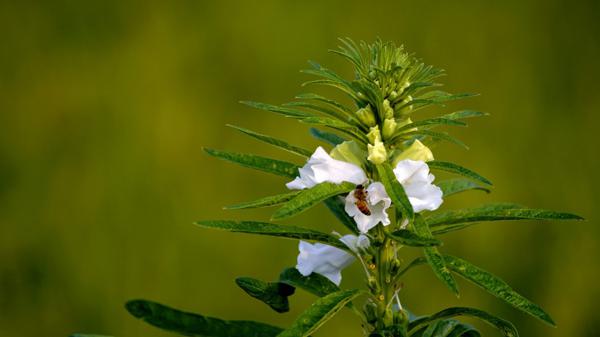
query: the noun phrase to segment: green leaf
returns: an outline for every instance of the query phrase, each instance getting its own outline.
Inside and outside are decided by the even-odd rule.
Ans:
[[[293,191],[293,192],[271,196],[269,196],[253,201],[241,203],[236,204],[224,207],[224,209],[231,210],[245,209],[254,208],[268,207],[278,205],[286,202],[292,199],[300,193],[300,191]]]
[[[361,125],[359,121],[351,115],[346,114],[345,112],[341,112],[336,109],[332,109],[328,107],[313,103],[304,101],[295,101],[293,102],[285,103],[284,106],[293,107],[300,107],[313,110],[322,113],[340,121],[349,123],[354,126],[359,127]]]
[[[223,230],[233,232],[252,234],[262,235],[319,242],[349,251],[349,248],[336,237],[332,235],[313,230],[295,226],[252,221],[239,221],[218,220],[214,221],[199,221],[194,224],[204,228]]]
[[[354,184],[346,182],[340,184],[328,183],[329,182],[316,185],[309,189],[302,190],[297,196],[286,203],[272,215],[272,220],[279,220],[291,217],[307,210],[325,199],[354,190],[355,186]]]
[[[399,135],[400,138],[404,138],[420,136],[432,137],[430,138],[444,140],[457,145],[463,148],[468,150],[470,148],[466,144],[459,140],[451,136],[446,133],[430,131],[431,130],[419,130],[415,131],[407,132]],[[391,140],[395,141],[396,137]]]
[[[424,257],[419,257],[417,258],[416,258],[412,261],[403,269],[398,272],[397,277],[398,278],[413,268],[418,266],[423,265],[428,263],[427,259]]]
[[[428,166],[431,168],[445,171],[458,174],[481,182],[488,185],[493,185],[490,181],[482,176],[468,169],[456,164],[448,162],[434,160],[427,162]]]
[[[245,167],[254,169],[274,174],[285,177],[295,178],[297,175],[299,166],[295,164],[283,161],[268,158],[250,154],[243,154],[206,148],[203,150],[208,154],[223,160],[235,163]]]
[[[308,124],[328,127],[346,134],[363,143],[368,143],[368,140],[364,133],[357,128],[349,124],[336,119],[324,117],[308,117],[300,120],[302,122]]]
[[[346,106],[334,100],[329,99],[325,97],[312,93],[302,93],[304,94],[299,94],[294,98],[308,100],[313,100],[325,103],[331,106],[336,108],[340,111],[350,115],[354,113],[353,112],[352,110]]]
[[[239,101],[241,103],[254,108],[267,111],[277,113],[289,117],[299,119],[310,117],[314,117],[315,115],[298,109],[294,109],[287,107],[282,107],[274,105],[264,103],[249,101]]]
[[[419,318],[409,323],[409,333],[438,321],[458,316],[468,316],[480,319],[499,330],[505,337],[518,337],[519,335],[516,329],[512,323],[481,310],[472,308],[462,307],[453,307],[441,311],[433,315],[425,317]]]
[[[451,319],[443,320],[436,321],[431,324],[420,329],[409,335],[412,337],[479,337],[482,335],[475,328],[467,324]]]
[[[269,136],[258,133],[247,129],[232,125],[228,124],[226,125],[237,130],[247,135],[264,142],[289,152],[300,156],[306,158],[311,156],[312,152],[308,150],[292,145],[282,140]]]
[[[291,267],[282,271],[279,278],[279,282],[287,284],[287,285],[302,289],[319,297],[323,297],[335,292],[340,291],[340,288],[328,279],[320,274],[314,273],[308,276],[304,276],[295,268]]]
[[[460,119],[488,116],[489,114],[487,113],[469,110],[463,110],[441,116],[442,118],[455,120]]]
[[[443,225],[435,227],[431,229],[433,235],[439,235],[443,234],[464,229],[476,224],[477,223],[461,223],[459,224]]]
[[[490,194],[490,189],[481,186],[473,181],[466,179],[458,178],[454,179],[446,180],[435,183],[437,186],[441,188],[443,192],[443,196],[445,197],[462,192],[470,190],[480,190]]]
[[[432,233],[436,235],[444,234],[449,232],[461,230],[476,224],[475,222],[469,222],[465,223],[439,224],[431,227]],[[524,207],[518,204],[510,203],[493,203],[491,204],[487,204],[470,210],[475,210],[479,212],[488,212],[511,209],[519,209]],[[435,217],[443,218],[446,212],[442,213],[439,213],[434,216]],[[427,221],[428,220],[434,217],[430,217],[426,217]]]
[[[426,259],[435,274],[452,292],[458,296],[459,292],[456,282],[446,265],[443,257],[435,247],[427,247],[423,248]],[[430,231],[427,224],[420,215],[415,217],[415,221],[413,223],[415,233],[423,237],[430,238],[434,238]]]
[[[284,283],[274,282],[267,283],[250,277],[240,277],[236,279],[236,284],[241,288],[249,295],[263,302],[268,305],[274,310],[279,313],[289,312],[289,304],[288,297],[294,293],[295,289],[294,287]]]
[[[295,320],[291,327],[280,333],[277,337],[305,337],[311,335],[323,325],[327,321],[331,318],[348,303],[360,294],[359,290],[353,289],[355,290],[345,290],[336,292],[320,298],[315,302]]]
[[[310,128],[309,132],[313,137],[317,139],[325,142],[328,143],[333,146],[337,146],[347,140],[341,137],[336,134],[324,131],[314,128]]]
[[[401,229],[387,234],[390,238],[404,245],[414,247],[425,247],[438,246],[442,244],[440,240],[433,238],[429,238],[420,236],[409,230]]]
[[[477,285],[491,294],[505,301],[515,307],[555,327],[553,319],[541,307],[522,296],[512,289],[507,283],[496,276],[473,265],[457,257],[446,255],[444,258],[448,267],[454,272]]]
[[[345,204],[344,199],[338,196],[334,196],[324,201],[324,204],[345,227],[355,234],[359,234],[356,224],[353,218],[348,215],[345,210]]]
[[[88,334],[74,333],[76,334],[72,334],[68,337],[112,337],[110,336],[104,335],[92,334]]]
[[[395,132],[400,133],[404,131],[410,130],[414,128],[425,127],[431,127],[439,125],[463,126],[468,125],[465,123],[460,121],[441,117],[443,118],[435,118],[422,120],[407,124],[397,129]]]
[[[393,202],[394,206],[400,209],[404,217],[410,219],[414,218],[414,211],[406,194],[403,187],[398,181],[391,167],[388,163],[384,163],[376,166],[381,181],[384,186],[386,191],[390,197]]]
[[[164,330],[187,336],[198,337],[229,337],[233,336],[256,337],[264,337],[277,336],[282,330],[281,328],[258,322],[248,321],[228,321],[173,309],[158,303],[145,300],[134,300],[126,303],[126,309],[134,316],[144,321],[149,324]]]
[[[427,217],[427,220],[431,227],[453,224],[486,221],[513,220],[582,220],[583,218],[577,215],[569,213],[537,209],[529,209],[525,208],[517,209],[513,208],[501,209],[478,208],[474,209],[468,209],[449,211]]]

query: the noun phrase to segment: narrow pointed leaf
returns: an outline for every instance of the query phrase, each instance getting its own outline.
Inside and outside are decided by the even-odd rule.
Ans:
[[[242,104],[258,109],[276,113],[289,117],[298,119],[310,117],[314,117],[315,115],[301,110],[299,109],[295,109],[287,107],[283,107],[264,103],[249,101],[241,101]]]
[[[414,216],[414,211],[406,194],[403,187],[398,181],[391,167],[388,163],[384,163],[376,166],[381,181],[384,186],[386,191],[390,197],[393,202],[394,206],[399,208],[405,218],[412,219]]]
[[[300,193],[299,191],[293,191],[293,192],[271,196],[269,196],[253,201],[241,203],[236,204],[224,207],[224,209],[231,210],[246,209],[255,208],[268,207],[277,205],[282,204],[292,199]]]
[[[481,186],[473,181],[467,179],[457,178],[458,179],[453,179],[436,182],[435,184],[442,189],[444,198],[445,197],[462,192],[472,190],[480,190],[490,194],[490,189]]]
[[[469,263],[457,257],[446,255],[444,258],[448,267],[455,273],[472,282],[493,295],[505,301],[515,307],[555,327],[553,319],[541,307],[514,291],[507,283],[496,276]]]
[[[505,337],[517,337],[519,336],[518,332],[512,323],[481,310],[473,308],[461,307],[453,307],[441,311],[433,315],[417,319],[409,323],[409,333],[436,322],[458,316],[468,316],[480,319],[499,330]]]
[[[400,137],[403,138],[419,136],[425,136],[430,137],[436,139],[444,140],[457,145],[463,148],[468,150],[470,148],[466,144],[459,140],[451,136],[446,133],[430,131],[431,130],[416,130],[418,131],[413,131],[400,134]]]
[[[395,241],[407,246],[418,247],[427,247],[438,246],[442,244],[440,240],[433,238],[429,238],[420,236],[413,232],[405,229],[401,229],[390,233],[389,232],[388,236]]]
[[[203,228],[216,229],[233,232],[279,237],[310,241],[319,242],[346,250],[350,249],[335,236],[317,231],[296,226],[275,224],[271,223],[251,221],[237,221],[217,220],[215,221],[198,221],[195,224]]]
[[[127,302],[126,307],[129,313],[151,325],[177,334],[194,337],[229,337],[233,336],[256,337],[273,337],[278,335],[282,330],[281,328],[258,322],[250,321],[228,321],[220,319],[177,310],[155,302],[144,300],[135,300]]]
[[[345,112],[347,114],[352,114],[353,112],[351,109],[344,105],[334,100],[329,99],[325,97],[312,93],[306,93],[302,94],[299,94],[294,98],[308,100],[313,100],[318,101],[329,104],[330,106],[335,107],[341,111],[341,112]]]
[[[295,164],[283,161],[268,158],[250,154],[242,154],[205,148],[204,151],[208,154],[217,158],[238,164],[245,167],[254,169],[274,174],[285,177],[294,178],[297,176],[299,166]]]
[[[317,330],[326,322],[334,316],[340,310],[353,299],[359,295],[361,291],[354,289],[356,290],[347,290],[336,292],[320,298],[315,302],[295,320],[291,327],[280,333],[277,337],[304,337],[309,336]]]
[[[342,137],[341,137],[336,134],[324,131],[314,128],[310,128],[309,132],[313,137],[317,139],[325,142],[328,143],[333,146],[337,146],[347,140]]]
[[[468,118],[479,117],[488,116],[489,114],[487,113],[469,110],[463,110],[441,116],[442,118],[455,120],[460,119],[464,119]]]
[[[354,126],[336,119],[324,117],[308,117],[300,120],[302,122],[308,124],[328,127],[346,134],[364,143],[368,143],[368,140],[364,134],[359,129]]]
[[[279,313],[289,312],[289,304],[288,297],[294,293],[295,289],[294,287],[284,283],[276,282],[264,282],[260,280],[248,277],[240,277],[235,280],[237,285],[249,295],[263,302],[268,305],[274,310]]]
[[[302,289],[319,297],[323,297],[335,292],[340,291],[340,288],[328,279],[320,274],[314,273],[308,276],[303,276],[296,268],[292,267],[284,270],[280,275],[279,282],[287,284],[287,285]]]
[[[448,162],[434,160],[427,163],[430,168],[432,168],[449,172],[461,175],[481,182],[488,185],[493,185],[489,180],[478,174],[473,171],[456,164]]]
[[[249,136],[284,150],[289,152],[300,156],[306,158],[311,156],[312,152],[308,150],[290,144],[282,140],[269,136],[258,133],[247,129],[232,125],[226,125],[237,130]]]
[[[435,247],[426,247],[423,248],[426,259],[435,274],[452,292],[458,296],[459,293],[457,284],[449,269],[447,267],[443,257]],[[417,216],[413,223],[415,232],[422,237],[433,238],[433,236],[430,231],[426,222],[422,218],[421,216]]]
[[[569,213],[537,209],[520,208],[496,209],[469,209],[449,211],[427,217],[427,220],[432,228],[442,225],[487,221],[514,220],[582,220],[583,218],[577,215]]]
[[[431,228],[432,234],[435,235],[439,235],[444,234],[455,231],[461,230],[472,226],[476,224],[477,223],[460,223],[458,224],[442,225]]]
[[[431,127],[441,125],[462,126],[466,126],[467,124],[463,122],[456,120],[445,118],[434,118],[430,119],[427,119],[414,122],[403,126],[395,131],[400,133],[406,131],[416,128],[425,127]]]
[[[451,319],[443,320],[436,321],[427,326],[425,326],[414,332],[409,335],[411,337],[479,337],[482,335],[475,328],[467,324]]]
[[[413,268],[418,266],[423,265],[428,263],[427,259],[424,257],[418,257],[411,261],[408,265],[398,272],[397,277],[398,278]]]
[[[297,196],[286,203],[272,215],[272,220],[278,220],[288,218],[305,211],[324,200],[337,195],[349,192],[355,188],[354,184],[345,182],[341,184],[327,183],[321,183],[309,189],[302,190]]]

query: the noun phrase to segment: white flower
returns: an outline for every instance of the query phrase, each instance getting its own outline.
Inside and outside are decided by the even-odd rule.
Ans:
[[[365,214],[358,208],[357,204],[358,200],[355,191],[350,192],[347,196],[345,202],[345,210],[347,214],[354,218],[358,228],[363,233],[367,233],[372,228],[381,223],[385,226],[390,225],[390,220],[387,211],[391,204],[391,200],[385,190],[384,186],[379,182],[373,182],[363,191],[366,192],[365,200],[370,214]]]
[[[300,252],[298,256],[296,269],[304,276],[308,276],[313,272],[323,275],[334,283],[339,286],[342,277],[341,270],[351,264],[355,260],[354,256],[342,249],[320,243],[316,243],[312,244],[301,240],[298,247]],[[358,248],[367,248],[369,245],[369,239],[365,236],[346,235],[339,239],[352,250],[358,252]]]
[[[428,165],[422,161],[415,161],[410,159],[406,159],[398,162],[393,171],[397,179],[402,185],[415,212],[419,212],[425,210],[433,211],[440,207],[442,203],[442,191],[438,186],[431,184],[435,178],[434,175],[430,174]]]
[[[361,184],[367,181],[367,177],[361,168],[354,164],[334,159],[321,147],[318,147],[308,161],[306,165],[299,169],[299,177],[285,185],[290,189],[303,189],[310,188],[318,184],[325,182],[329,182],[337,184],[344,182],[348,182],[356,184]]]

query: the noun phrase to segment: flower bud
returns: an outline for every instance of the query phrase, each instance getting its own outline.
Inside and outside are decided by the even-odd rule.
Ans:
[[[369,133],[367,134],[367,138],[368,138],[371,144],[376,144],[376,142],[381,142],[381,135],[380,130],[378,125],[374,125],[376,126],[371,127]]]
[[[374,126],[376,124],[376,120],[374,114],[370,105],[367,105],[367,106],[356,111],[356,115],[361,122],[370,127]]]
[[[340,144],[339,144],[330,152],[330,156],[334,159],[354,164],[361,167],[365,166],[366,162],[367,153],[364,148],[362,148],[354,141],[346,141]]]
[[[367,322],[371,324],[375,323],[377,320],[377,306],[373,301],[369,300],[365,303],[364,307],[364,311],[365,317]]]
[[[383,115],[385,119],[392,118],[393,118],[394,114],[394,111],[390,104],[389,100],[385,99],[384,98],[383,105]]]
[[[368,281],[368,287],[373,294],[377,294],[380,292],[380,288],[378,283],[374,276],[369,276]]]
[[[433,154],[429,148],[423,144],[419,140],[415,140],[408,148],[396,155],[392,159],[392,165],[394,166],[400,161],[406,159],[410,159],[416,161],[423,161],[425,162],[434,160]]]
[[[388,139],[392,137],[397,127],[397,123],[393,117],[392,118],[388,118],[384,120],[382,133],[384,139]]]
[[[376,165],[381,164],[387,160],[387,151],[386,151],[384,143],[380,141],[376,141],[374,145],[368,144],[368,155],[367,159]]]
[[[398,93],[394,90],[392,90],[389,95],[389,97],[392,101],[396,99],[398,97]]]

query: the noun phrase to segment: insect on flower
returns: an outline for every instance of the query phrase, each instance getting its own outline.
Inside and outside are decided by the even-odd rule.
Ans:
[[[367,198],[368,196],[368,191],[365,190],[363,185],[361,184],[356,186],[356,188],[354,192],[354,196],[356,200],[355,204],[360,211],[362,213],[366,215],[371,215],[371,212],[368,206]]]

